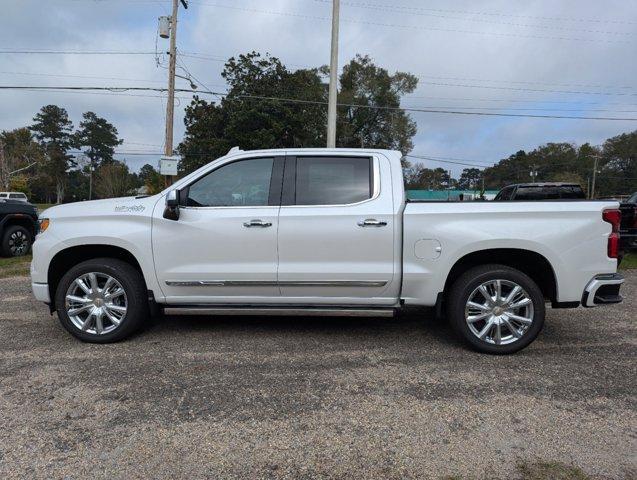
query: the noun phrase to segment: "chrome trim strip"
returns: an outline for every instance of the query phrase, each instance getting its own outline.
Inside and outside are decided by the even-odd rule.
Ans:
[[[388,283],[385,281],[284,281],[280,282],[274,281],[225,281],[209,280],[187,281],[178,281],[168,280],[165,282],[167,286],[184,287],[210,286],[233,287],[260,286],[309,287],[383,287]]]
[[[219,315],[234,316],[251,315],[274,316],[334,316],[357,317],[393,317],[395,314],[395,309],[391,308],[364,309],[329,307],[318,308],[308,307],[304,308],[256,307],[170,307],[168,306],[163,308],[166,315]]]
[[[598,305],[595,302],[595,296],[599,288],[605,285],[619,285],[623,284],[625,279],[621,274],[616,273],[614,274],[601,274],[594,277],[586,286],[584,292],[584,307],[594,307]]]
[[[278,283],[279,286],[291,287],[300,286],[316,286],[339,287],[383,287],[388,283],[385,281],[283,281]]]

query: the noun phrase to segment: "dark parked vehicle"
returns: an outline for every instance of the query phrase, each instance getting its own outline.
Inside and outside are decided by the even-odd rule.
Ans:
[[[620,236],[621,246],[624,251],[637,250],[637,191],[625,202],[620,204],[620,208],[622,215],[620,230]]]
[[[14,200],[0,200],[0,255],[11,257],[25,255],[29,252],[38,227],[38,219],[37,210],[34,205],[20,201]]]
[[[506,201],[510,200],[525,201],[555,200],[564,199],[586,199],[586,195],[580,185],[575,183],[569,183],[547,182],[545,183],[527,183],[510,185],[504,188],[498,193],[494,199],[496,201]]]

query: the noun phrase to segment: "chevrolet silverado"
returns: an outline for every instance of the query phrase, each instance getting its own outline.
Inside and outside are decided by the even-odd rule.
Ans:
[[[478,351],[500,354],[518,351],[531,343],[543,327],[546,303],[555,308],[593,307],[622,301],[619,290],[624,278],[617,273],[620,213],[616,201],[477,202],[426,202],[405,200],[400,151],[360,149],[299,149],[244,151],[234,148],[225,156],[178,180],[175,184],[158,195],[90,201],[53,207],[42,213],[31,266],[32,288],[36,298],[47,303],[70,333],[84,341],[102,343],[120,340],[134,332],[155,311],[167,314],[389,316],[408,306],[428,306],[447,316],[459,336]]]

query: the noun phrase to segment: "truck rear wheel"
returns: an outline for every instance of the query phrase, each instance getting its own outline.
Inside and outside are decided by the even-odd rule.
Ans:
[[[526,347],[537,337],[543,326],[545,317],[545,302],[541,290],[531,278],[519,270],[503,265],[492,264],[475,267],[462,274],[454,283],[448,295],[448,310],[450,322],[458,334],[475,349],[482,352],[494,354],[507,354],[516,352]]]
[[[148,317],[148,305],[145,284],[141,273],[126,262],[111,258],[99,258],[83,262],[73,267],[63,276],[58,285],[55,297],[55,303],[59,319],[66,330],[82,341],[94,343],[107,343],[119,341],[129,336],[139,328]]]

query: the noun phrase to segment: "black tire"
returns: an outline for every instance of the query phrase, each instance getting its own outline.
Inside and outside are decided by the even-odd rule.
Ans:
[[[22,256],[28,254],[31,249],[32,241],[32,234],[25,227],[18,225],[13,225],[7,227],[2,238],[0,249],[3,256],[12,257]]]
[[[149,316],[148,295],[142,274],[128,263],[117,259],[109,258],[96,258],[81,263],[71,268],[61,279],[58,285],[55,296],[55,304],[58,316],[63,327],[77,338],[85,342],[96,343],[109,343],[116,342],[128,337],[138,330],[147,320]],[[120,283],[125,292],[127,301],[127,311],[120,324],[111,332],[100,334],[83,331],[72,322],[67,312],[65,302],[66,293],[72,283],[80,276],[92,272],[109,275]]]
[[[453,284],[447,297],[448,307],[448,318],[455,331],[474,349],[484,353],[495,354],[510,354],[518,351],[526,347],[535,340],[543,327],[545,318],[545,302],[544,297],[539,287],[529,276],[518,270],[507,266],[496,264],[489,264],[472,268],[461,275]],[[513,282],[523,288],[532,302],[533,310],[532,323],[519,339],[515,340],[511,343],[498,345],[479,338],[471,330],[465,318],[465,308],[472,292],[485,282],[498,279]]]

